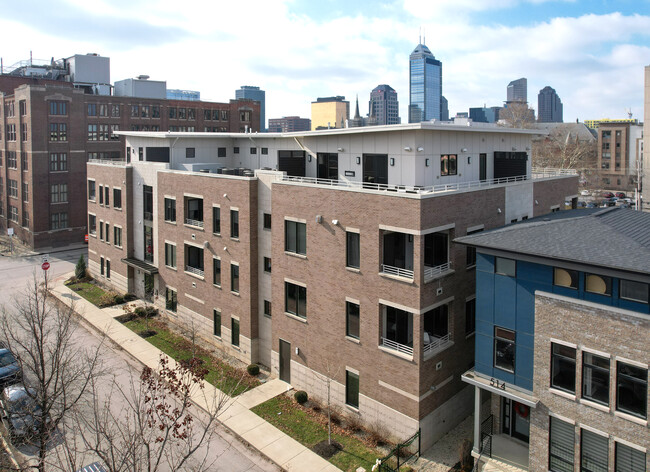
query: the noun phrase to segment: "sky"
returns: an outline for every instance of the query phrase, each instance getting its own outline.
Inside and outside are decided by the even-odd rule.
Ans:
[[[508,82],[525,76],[528,80],[528,102],[537,109],[537,92],[547,85],[554,88],[564,104],[564,122],[603,118],[626,118],[628,110],[639,120],[643,119],[643,67],[650,64],[650,0],[279,0],[183,0],[22,0],[7,3],[2,7],[0,53],[5,67],[30,57],[47,60],[94,52],[111,58],[111,82],[144,74],[155,80],[166,80],[167,87],[201,91],[202,100],[229,101],[241,85],[256,85],[266,91],[266,118],[297,115],[309,118],[311,103],[318,97],[342,95],[351,102],[351,112],[358,94],[361,114],[366,116],[370,91],[379,84],[388,84],[397,90],[402,121],[407,123],[409,56],[421,38],[443,65],[443,95],[448,99],[450,116],[473,107],[502,105]]]

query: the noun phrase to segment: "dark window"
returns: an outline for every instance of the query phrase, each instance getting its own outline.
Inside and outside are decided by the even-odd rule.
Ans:
[[[250,150],[250,154],[255,155],[253,154],[257,154],[257,148],[255,147],[251,147]]]
[[[219,310],[215,309],[213,311],[213,332],[214,336],[222,337],[221,336],[221,313]]]
[[[171,267],[176,268],[176,246],[168,243],[165,243],[165,265]]]
[[[194,274],[202,276],[204,275],[204,250],[198,247],[185,244],[185,270]]]
[[[576,366],[576,349],[561,344],[551,343],[551,387],[552,387],[575,394]]]
[[[441,155],[441,159],[440,170],[441,176],[453,175],[457,175],[457,155],[453,154],[447,155]]]
[[[285,282],[285,312],[304,318],[306,318],[306,288],[298,285],[287,282]]]
[[[231,291],[237,293],[239,293],[239,266],[237,265],[231,264]]]
[[[97,108],[96,104],[92,103],[88,103],[90,104],[87,104],[87,115],[90,116],[97,116]]]
[[[574,425],[560,420],[554,417],[550,417],[549,440],[549,470],[553,472],[574,472],[574,454],[575,440]]]
[[[103,257],[100,257],[100,275],[104,276],[105,272],[105,261]]]
[[[263,218],[263,228],[266,229],[271,229],[271,224],[272,220],[271,215],[272,214],[264,213]]]
[[[218,150],[218,157],[226,157],[226,148],[224,147],[219,147]]]
[[[106,206],[110,206],[110,190],[109,186],[105,186],[104,188],[105,196],[105,202],[104,202]]]
[[[495,342],[494,367],[511,372],[514,372],[515,368],[515,332],[501,327],[495,327]]]
[[[231,344],[234,346],[239,346],[240,344],[240,331],[239,320],[234,318],[231,318]]]
[[[588,352],[583,352],[582,383],[582,397],[589,400],[605,405],[609,405],[609,377],[610,359],[595,355]]]
[[[359,375],[352,372],[346,370],[346,404],[351,406],[355,408],[359,408]]]
[[[268,155],[268,148],[264,147],[262,147],[261,150],[261,154],[264,155]]]
[[[611,296],[612,281],[611,277],[599,275],[591,274],[585,274],[585,291],[604,295]]]
[[[632,471],[637,472],[646,472],[646,453],[618,442],[615,442],[615,472],[628,472]]]
[[[143,216],[145,220],[153,221],[153,189],[151,186],[143,185]],[[101,194],[100,199],[101,201]]]
[[[515,260],[499,257],[495,257],[495,273],[497,274],[504,275],[512,277],[516,277],[516,262]]]
[[[213,259],[213,284],[217,286],[221,286],[221,260],[217,258]]]
[[[236,210],[230,210],[230,223],[231,238],[239,238],[239,212]]]
[[[195,158],[195,148],[186,148],[186,158]]]
[[[267,257],[264,257],[263,263],[265,272],[271,273],[271,258]]]
[[[235,154],[239,154],[239,147],[234,147],[233,149],[233,153]]]
[[[476,299],[475,298],[466,301],[465,306],[465,319],[466,325],[465,334],[469,335],[475,332],[476,320],[475,322],[476,304]]]
[[[306,224],[293,221],[285,220],[285,251],[305,255],[306,253]]]
[[[648,284],[626,280],[620,280],[620,298],[644,303],[648,303]]]
[[[110,260],[106,260],[106,277],[110,279],[111,271],[111,269]]]
[[[221,224],[220,207],[213,207],[213,233],[216,234],[220,234],[221,230]]]
[[[424,265],[428,267],[439,267],[449,263],[449,234],[445,232],[428,233],[424,237]]]
[[[88,226],[89,234],[94,235],[96,234],[96,216],[89,213],[88,218]]]
[[[164,198],[165,214],[165,221],[172,222],[176,222],[176,199]]]
[[[346,335],[355,339],[359,339],[360,335],[360,308],[358,304],[346,301]]]
[[[271,301],[267,300],[264,300],[264,315],[271,317],[272,315],[272,308]]]
[[[113,207],[119,209],[121,209],[121,189],[115,189],[114,187],[113,192]]]
[[[346,232],[346,266],[353,268],[360,268],[360,234],[355,232]]]
[[[616,397],[616,410],[646,419],[647,415],[647,395],[648,373],[647,369],[635,366],[621,362],[617,362]]]
[[[185,224],[194,226],[203,227],[204,226],[203,217],[203,199],[201,198],[185,197],[185,209],[186,213],[185,220]]]
[[[560,268],[554,268],[554,285],[569,288],[578,289],[578,271]]]
[[[114,227],[114,244],[117,248],[122,246],[122,229],[118,227]]]
[[[177,310],[177,295],[176,291],[169,288],[166,288],[166,309],[176,313]]]
[[[581,429],[581,472],[608,472],[608,464],[609,440],[607,436],[602,436],[585,429]]]
[[[466,249],[466,266],[469,267],[474,267],[476,264],[476,248],[474,247],[468,246]],[[472,231],[468,231],[467,234],[468,235],[474,234],[483,231],[483,228]]]

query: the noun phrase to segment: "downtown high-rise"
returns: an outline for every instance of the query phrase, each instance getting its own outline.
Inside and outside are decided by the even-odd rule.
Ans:
[[[260,102],[260,124],[259,128],[261,132],[266,130],[265,105],[265,91],[256,86],[248,86],[244,85],[239,89],[235,91],[235,97],[237,100],[242,99],[246,99],[258,101]]]
[[[442,77],[442,65],[441,61],[437,60],[426,45],[420,43],[410,55],[409,78],[410,101],[409,102],[409,123],[415,123],[434,119],[441,120]]]
[[[546,123],[559,123],[563,122],[563,107],[561,99],[553,88],[549,86],[545,86],[538,94],[538,121]]]
[[[374,88],[370,94],[369,109],[369,116],[375,120],[375,124],[382,125],[399,124],[401,121],[399,115],[399,105],[397,93],[393,88],[386,84],[382,84]]]
[[[507,87],[507,103],[514,102],[522,102],[527,103],[527,78],[521,78],[510,82]]]

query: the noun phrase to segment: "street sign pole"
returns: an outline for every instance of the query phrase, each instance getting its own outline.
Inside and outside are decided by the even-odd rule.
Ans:
[[[47,272],[50,267],[50,265],[48,261],[47,260],[47,256],[43,256],[43,261],[41,267],[44,273],[44,277],[45,285],[46,297],[47,295],[47,289],[48,291],[47,282]]]

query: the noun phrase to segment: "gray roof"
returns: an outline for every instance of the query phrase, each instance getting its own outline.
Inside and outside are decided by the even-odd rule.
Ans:
[[[499,250],[519,254],[565,261],[647,274],[650,270],[650,214],[625,208],[610,208],[606,209],[585,209],[562,211],[500,228],[455,239],[456,242],[487,249]]]

